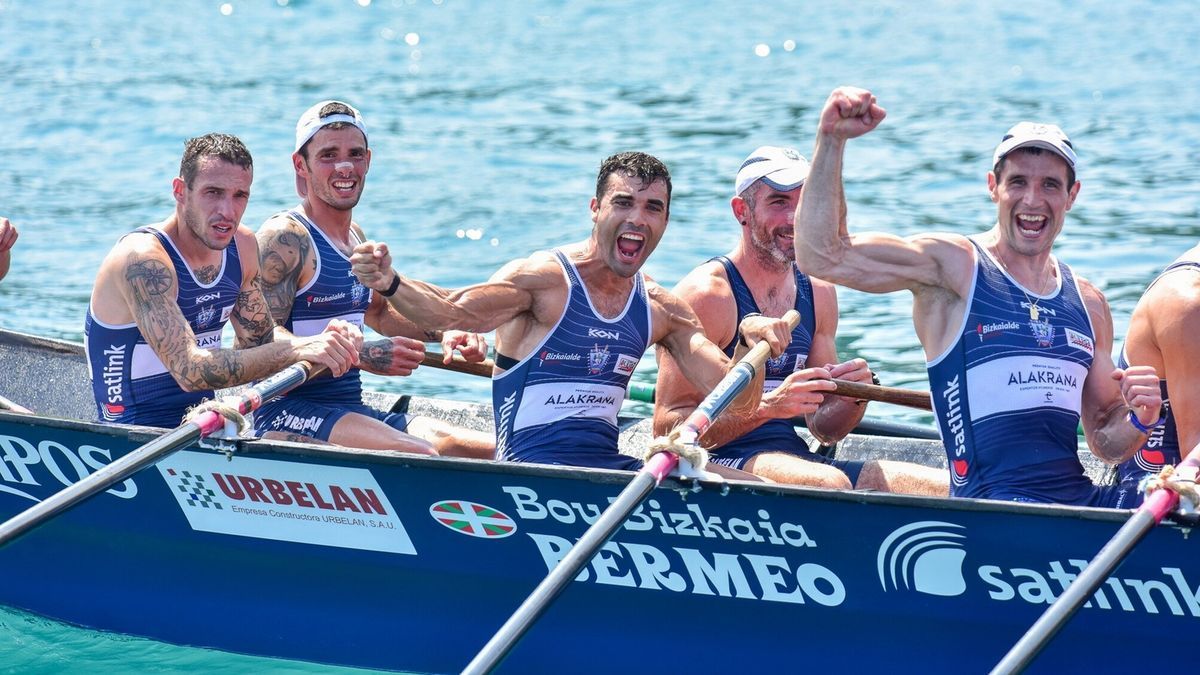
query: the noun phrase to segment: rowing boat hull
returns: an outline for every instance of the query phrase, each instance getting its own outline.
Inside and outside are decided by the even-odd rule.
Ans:
[[[626,473],[314,449],[299,445],[238,442],[232,456],[198,446],[178,453],[0,550],[0,602],[80,625],[189,645],[326,663],[433,672],[459,671],[629,477]],[[918,671],[980,672],[992,666],[1124,520],[1121,512],[755,486],[671,483],[658,490],[544,616],[504,664],[503,672],[609,672],[617,668],[709,672],[752,665],[757,669],[856,666]],[[1036,662],[1036,671],[1147,668],[1168,657],[1150,651],[1108,648],[1192,635],[1200,622],[1200,547],[1184,527],[1158,527]],[[150,431],[0,413],[0,517],[7,518],[150,438]]]

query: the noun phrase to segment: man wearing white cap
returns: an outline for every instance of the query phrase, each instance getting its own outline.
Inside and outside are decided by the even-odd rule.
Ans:
[[[274,319],[298,335],[308,335],[335,318],[370,327],[389,337],[364,343],[358,368],[382,375],[408,376],[423,360],[426,339],[441,341],[448,357],[456,348],[469,360],[484,360],[488,346],[481,336],[458,332],[426,332],[390,307],[382,297],[359,283],[351,273],[349,254],[366,237],[351,215],[362,194],[371,158],[365,125],[359,111],[341,101],[324,101],[309,108],[298,120],[293,160],[300,205],[270,217],[257,232],[267,301]],[[352,447],[491,458],[495,447],[489,434],[451,427],[437,420],[397,413],[383,413],[363,404],[360,373],[357,368],[340,379],[316,378],[260,409],[254,418],[257,432],[299,440],[309,438]]]
[[[1050,250],[1081,187],[1075,178],[1076,155],[1069,138],[1055,125],[1022,122],[1013,127],[996,148],[987,187],[997,207],[997,225],[974,237],[939,233],[902,238],[884,233],[848,234],[841,176],[845,141],[872,131],[886,114],[867,90],[846,87],[835,90],[822,110],[810,176],[796,220],[796,253],[801,268],[815,276],[867,292],[911,291],[914,297],[913,316],[917,335],[926,353],[933,404],[949,462],[952,496],[1113,507],[1120,496],[1116,486],[1097,487],[1086,477],[1076,454],[1076,427],[1081,418],[1091,452],[1103,460],[1116,463],[1129,457],[1158,422],[1161,404],[1157,375],[1152,367],[1115,368],[1110,354],[1113,342],[1111,313],[1101,292],[1054,257]]]
[[[754,151],[740,166],[731,203],[733,216],[741,225],[741,240],[731,253],[709,260],[684,277],[674,291],[694,309],[708,338],[731,355],[736,344],[736,326],[745,316],[757,313],[777,317],[794,308],[802,317],[784,354],[767,362],[763,396],[754,414],[720,419],[707,432],[702,442],[711,449],[712,461],[781,482],[831,488],[863,488],[884,491],[945,495],[947,491],[945,472],[901,462],[874,461],[862,462],[830,460],[812,451],[793,428],[793,417],[806,415],[808,429],[826,445],[839,441],[862,419],[866,402],[825,393],[835,388],[830,378],[870,383],[873,377],[863,358],[839,363],[834,339],[838,318],[835,286],[801,273],[794,263],[793,220],[809,170],[808,162],[792,148],[765,146]],[[673,356],[664,350],[658,353],[659,367],[655,413],[656,432],[664,433],[681,422],[704,396],[684,379]]]

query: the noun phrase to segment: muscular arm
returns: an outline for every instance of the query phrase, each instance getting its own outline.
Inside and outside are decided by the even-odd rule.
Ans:
[[[315,273],[316,265],[315,255],[312,249],[311,240],[303,226],[284,215],[277,215],[266,221],[256,235],[259,254],[259,266],[262,283],[262,293],[274,321],[281,326],[287,322],[291,313],[297,289]]]
[[[1112,319],[1108,304],[1102,293],[1088,281],[1078,278],[1080,289],[1094,329],[1094,358],[1083,385],[1081,419],[1089,449],[1095,455],[1105,462],[1116,463],[1129,458],[1146,438],[1146,434],[1135,429],[1127,420],[1131,406],[1143,424],[1149,424],[1158,418],[1160,407],[1158,377],[1153,369],[1144,366],[1132,367],[1123,372],[1116,369],[1111,357],[1113,342]]]
[[[1181,269],[1168,274],[1147,291],[1134,311],[1125,345],[1126,354],[1131,364],[1154,367],[1168,382],[1171,411],[1175,422],[1181,456],[1186,457],[1200,442],[1200,360],[1197,356],[1196,336],[1200,334],[1200,274],[1193,270]]]
[[[254,237],[239,228],[238,239],[238,246],[243,272],[243,282],[230,317],[231,324],[235,333],[235,348],[242,349],[259,346],[273,342],[274,336],[275,324],[264,295],[259,265],[259,254]]]
[[[487,282],[455,290],[445,289],[432,284],[404,277],[393,270],[386,245],[367,242],[356,247],[352,260],[355,273],[362,283],[378,291],[386,290],[394,278],[400,279],[395,295],[387,299],[400,315],[407,317],[420,317],[421,327],[427,330],[444,330],[455,329],[476,332],[489,332],[534,309],[535,293],[562,284],[561,273],[556,270],[547,271],[546,265],[530,259],[519,260],[508,264]]]

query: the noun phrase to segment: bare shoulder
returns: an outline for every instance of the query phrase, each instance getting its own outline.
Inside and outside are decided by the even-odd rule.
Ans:
[[[524,258],[515,259],[505,264],[491,277],[490,282],[495,283],[511,283],[522,289],[533,291],[558,286],[565,286],[565,278],[563,268],[555,256],[548,252],[541,251]]]
[[[352,221],[350,225],[351,230],[360,242],[364,242],[368,240],[363,229],[356,221]]]
[[[1111,310],[1108,302],[1102,291],[1094,284],[1086,278],[1076,275],[1075,277],[1081,297],[1088,312],[1092,317],[1094,321],[1098,318],[1111,321]]]
[[[710,298],[730,298],[732,293],[730,284],[722,265],[715,261],[708,261],[695,268],[682,278],[674,289],[674,294],[695,307],[696,302],[702,302]]]
[[[267,218],[257,231],[258,240],[261,244],[264,240],[282,233],[288,233],[299,236],[302,235],[306,236],[307,232],[303,225],[298,222],[285,211],[274,214]]]

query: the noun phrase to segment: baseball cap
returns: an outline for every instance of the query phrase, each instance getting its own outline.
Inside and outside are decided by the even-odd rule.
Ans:
[[[1011,128],[996,148],[993,159],[993,166],[999,163],[1007,154],[1020,147],[1032,146],[1047,149],[1063,158],[1071,168],[1075,169],[1077,157],[1071,142],[1065,133],[1057,125],[1022,121]]]
[[[295,148],[297,152],[322,128],[331,124],[340,122],[352,125],[360,130],[366,138],[368,134],[362,117],[357,109],[341,101],[327,100],[316,104],[304,112],[297,123]],[[319,112],[330,103],[336,103],[346,106],[353,114],[336,113],[322,117]]]
[[[802,185],[809,174],[809,163],[799,152],[791,148],[772,146],[761,146],[750,154],[742,164],[737,174],[735,184],[735,195],[739,195],[761,178],[772,187],[781,191],[790,191]]]

